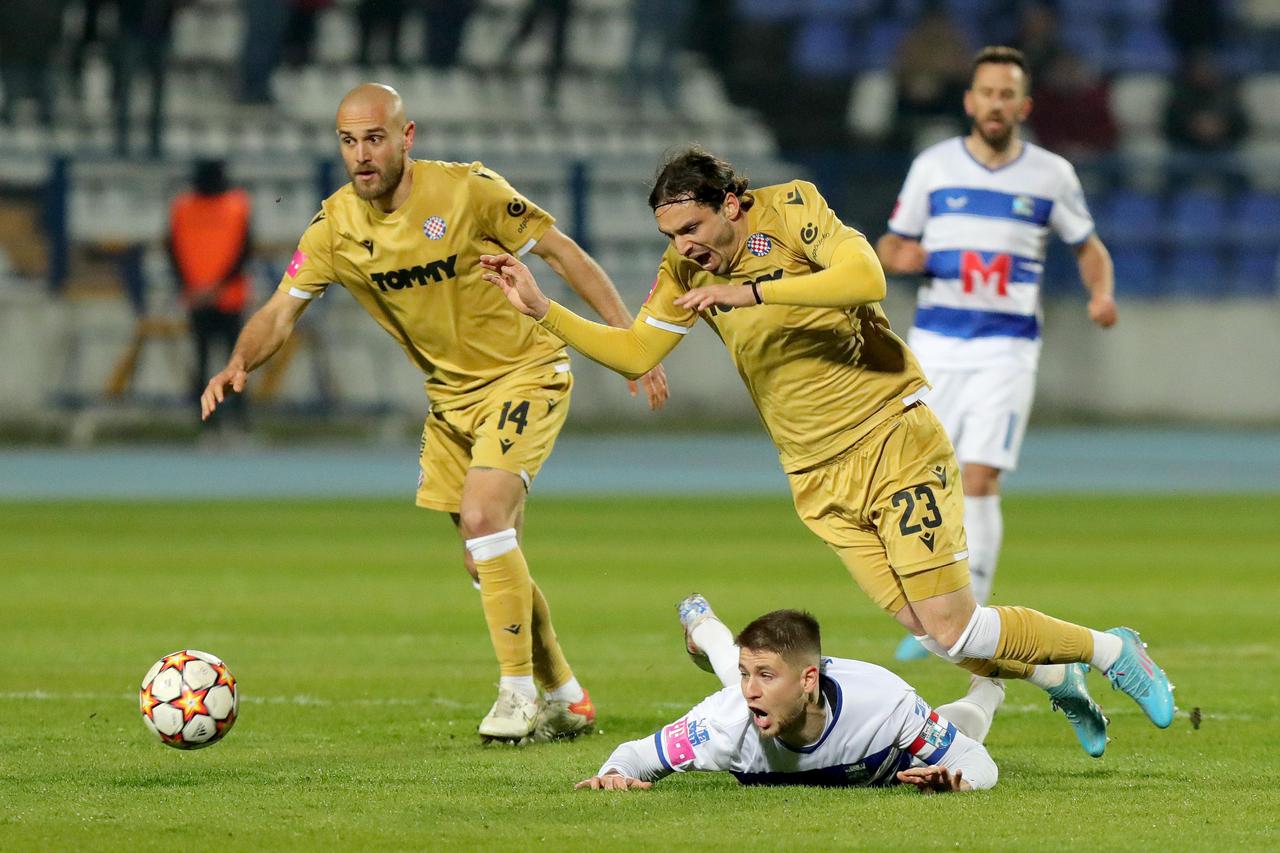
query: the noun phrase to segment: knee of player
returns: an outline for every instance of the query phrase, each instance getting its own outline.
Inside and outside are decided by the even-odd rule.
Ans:
[[[489,504],[477,502],[473,505],[464,505],[459,514],[459,528],[464,538],[469,539],[498,532],[505,529],[511,528],[513,524],[507,513]]]
[[[924,626],[927,634],[943,649],[950,649],[960,640],[969,621],[967,616],[954,618],[946,617],[929,620]]]

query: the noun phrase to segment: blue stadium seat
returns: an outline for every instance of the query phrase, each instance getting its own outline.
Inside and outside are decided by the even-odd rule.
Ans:
[[[1176,55],[1166,35],[1157,22],[1137,22],[1123,31],[1115,48],[1111,69],[1125,73],[1140,72],[1173,73],[1177,64]]]
[[[1177,195],[1170,202],[1166,230],[1167,238],[1183,247],[1212,247],[1224,241],[1228,234],[1227,209],[1224,197],[1220,193],[1198,190],[1190,190]]]
[[[1275,248],[1240,251],[1236,254],[1233,265],[1232,288],[1234,294],[1240,296],[1271,297],[1277,296],[1278,268],[1280,261],[1280,253]]]
[[[756,22],[783,22],[799,17],[803,10],[805,0],[737,0],[737,11],[745,19]]]
[[[1230,241],[1240,246],[1273,247],[1280,245],[1280,195],[1256,192],[1249,192],[1237,197],[1229,220],[1228,231]]]
[[[864,16],[874,11],[879,4],[878,0],[802,0],[804,14],[809,17],[825,17],[834,22],[838,20],[848,20]]]
[[[1164,296],[1167,291],[1164,278],[1160,273],[1156,252],[1149,248],[1130,248],[1122,247],[1114,250],[1112,256],[1115,269],[1115,283],[1117,294],[1120,299],[1131,298],[1148,298]]]
[[[991,11],[993,4],[990,0],[945,0],[945,7],[952,20],[960,24],[980,18]]]
[[[1060,28],[1060,37],[1064,45],[1094,67],[1110,70],[1110,62],[1113,58],[1109,49],[1107,36],[1099,21],[1094,18],[1066,23]]]
[[[850,28],[841,23],[818,17],[809,17],[803,21],[794,41],[792,53],[792,66],[800,75],[811,78],[828,79],[850,76],[854,68],[853,62],[854,54]]]
[[[1168,258],[1167,278],[1170,292],[1175,295],[1199,298],[1221,298],[1231,295],[1232,287],[1226,273],[1226,269],[1218,252],[1206,249],[1189,248],[1173,251]]]
[[[1122,16],[1136,22],[1158,21],[1165,11],[1166,4],[1165,0],[1113,0],[1113,9]]]
[[[1107,244],[1152,246],[1163,236],[1160,227],[1161,207],[1159,199],[1152,195],[1132,190],[1121,190],[1113,193],[1098,205],[1098,226],[1100,235]]]
[[[861,69],[883,69],[891,67],[899,44],[907,28],[902,22],[894,20],[880,22],[874,25],[869,32],[866,44],[855,62]]]

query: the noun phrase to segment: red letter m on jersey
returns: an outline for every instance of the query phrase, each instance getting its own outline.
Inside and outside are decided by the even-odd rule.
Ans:
[[[960,270],[964,293],[970,293],[984,289],[995,292],[997,296],[1006,296],[1011,269],[1012,257],[1007,254],[995,254],[989,263],[984,262],[982,253],[971,251],[964,251],[961,256]]]

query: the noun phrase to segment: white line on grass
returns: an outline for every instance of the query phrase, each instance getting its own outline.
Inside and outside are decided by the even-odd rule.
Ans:
[[[242,696],[240,701],[252,704],[330,707],[338,705],[350,705],[366,707],[419,706],[425,702],[441,707],[453,709],[469,709],[477,706],[440,696],[419,698],[399,697],[358,697],[336,700],[304,694],[296,694],[291,696]],[[136,694],[114,694],[83,692],[57,692],[34,690],[0,692],[0,701],[136,701]],[[1202,719],[1229,722],[1258,722],[1272,719],[1250,714],[1210,712],[1202,712]],[[1047,703],[1001,705],[998,714],[1045,714],[1052,710]],[[647,705],[661,712],[689,710],[689,703],[659,702]],[[1107,708],[1108,716],[1139,715],[1139,708],[1121,706]],[[1179,708],[1176,716],[1186,718],[1188,711]]]

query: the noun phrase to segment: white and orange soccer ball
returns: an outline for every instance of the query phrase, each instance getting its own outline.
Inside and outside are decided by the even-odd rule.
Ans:
[[[236,721],[238,709],[238,690],[235,678],[219,658],[205,652],[193,650],[180,650],[166,655],[154,664],[143,679],[139,693],[139,706],[145,725],[166,744],[179,749],[195,749],[209,746],[223,738]]]

